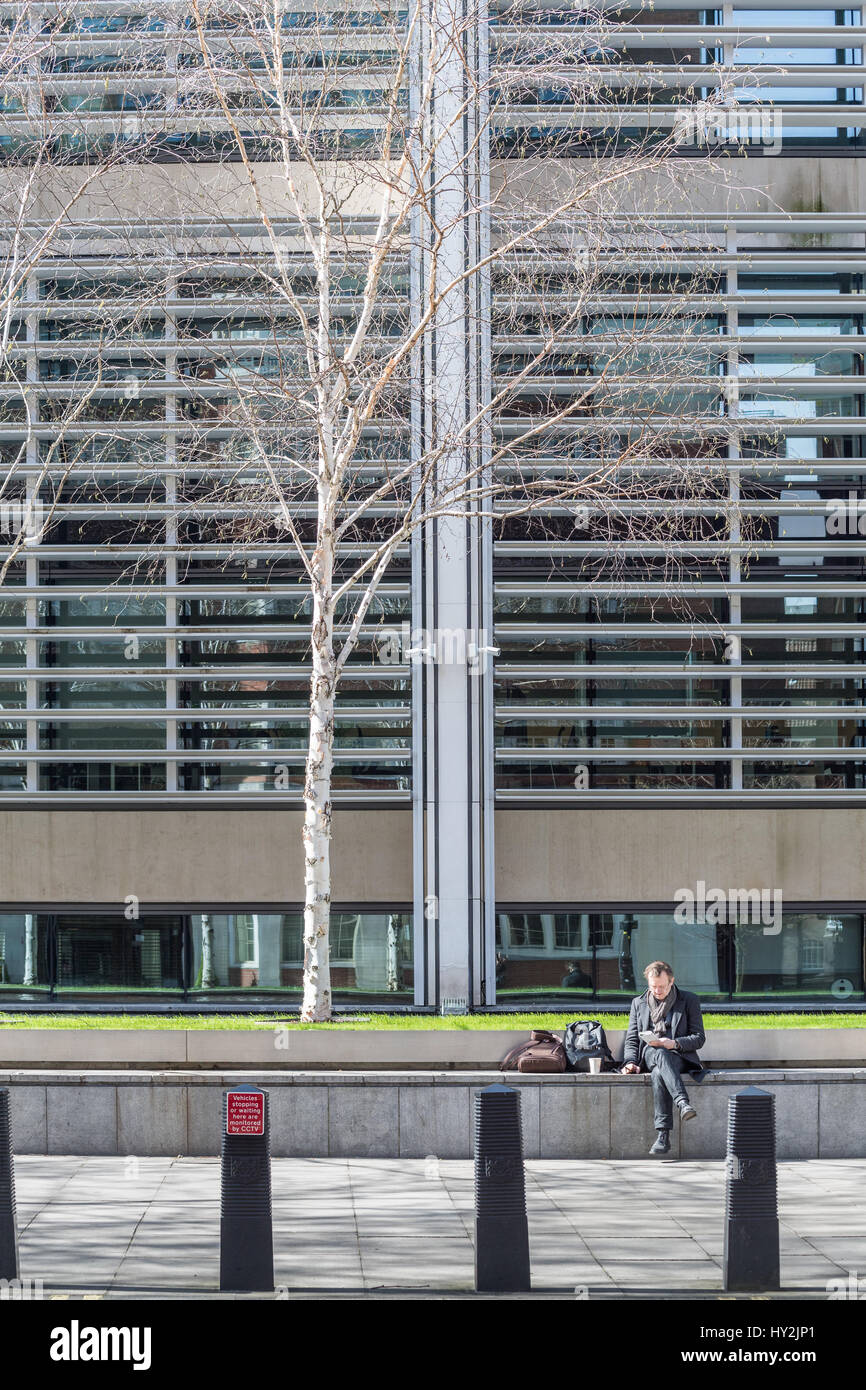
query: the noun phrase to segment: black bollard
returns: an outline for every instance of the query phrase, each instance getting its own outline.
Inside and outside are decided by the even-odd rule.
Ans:
[[[775,1128],[775,1099],[770,1093],[752,1086],[729,1098],[726,1215],[724,1250],[724,1289],[732,1291],[756,1291],[780,1289],[779,1227],[778,1223]]]
[[[255,1086],[242,1086],[223,1094],[222,1111],[221,1213],[220,1232],[220,1291],[272,1291],[274,1287],[270,1157],[269,1106],[267,1093]]]
[[[531,1286],[519,1091],[501,1084],[492,1084],[475,1095],[475,1287],[478,1292],[527,1292]]]
[[[15,1192],[10,1110],[10,1092],[3,1088],[0,1092],[0,1278],[7,1280],[18,1280],[19,1270]]]

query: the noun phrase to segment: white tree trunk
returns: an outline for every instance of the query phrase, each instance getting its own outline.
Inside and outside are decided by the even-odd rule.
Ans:
[[[25,914],[24,963],[22,984],[27,987],[36,986],[37,980],[36,918],[35,914]]]
[[[331,787],[333,758],[334,712],[337,673],[333,641],[334,616],[331,589],[332,553],[330,547],[317,546],[317,559],[321,567],[324,592],[320,589],[314,596],[312,635],[312,666],[309,741],[304,793],[305,812],[303,834],[305,858],[304,958],[304,990],[301,1016],[304,1021],[323,1021],[331,1016],[331,995],[329,953],[329,932],[331,889],[330,853],[331,831]]]
[[[201,919],[201,988],[205,989],[214,987],[215,979],[213,961],[213,944],[214,936],[212,919],[209,914],[202,914]]]
[[[393,914],[389,916],[387,939],[387,988],[389,992],[395,992],[399,990],[400,984],[398,948],[399,944],[400,918]]]

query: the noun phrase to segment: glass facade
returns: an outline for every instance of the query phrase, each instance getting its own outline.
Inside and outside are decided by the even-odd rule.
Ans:
[[[636,908],[632,911],[596,912],[547,909],[499,911],[497,915],[496,958],[497,997],[500,1003],[528,1009],[543,1001],[600,1003],[620,1008],[645,987],[643,969],[657,958],[672,963],[679,983],[711,1004],[733,1003],[760,1006],[779,1002],[842,1008],[864,1002],[864,914],[823,911],[782,912],[780,931],[768,931],[747,914],[725,913],[727,921],[683,924],[673,914]]]
[[[690,791],[718,800],[781,792],[828,798],[866,792],[862,707],[864,570],[864,286],[862,234],[828,232],[821,247],[803,252],[796,219],[761,232],[705,231],[701,255],[722,311],[699,328],[706,345],[707,409],[741,426],[736,449],[714,437],[674,439],[674,457],[653,462],[657,482],[644,504],[666,534],[656,547],[637,542],[602,512],[579,524],[564,510],[533,523],[502,520],[494,544],[496,787],[500,797],[573,797],[576,767],[587,768],[583,790],[606,800],[630,794],[668,798]],[[0,696],[7,710],[0,789],[28,801],[108,795],[153,799],[181,793],[204,800],[299,799],[305,750],[310,606],[299,568],[275,533],[241,544],[231,537],[232,502],[201,504],[217,473],[236,479],[242,428],[226,399],[214,402],[208,377],[183,371],[183,351],[194,344],[197,363],[219,364],[232,340],[258,331],[243,274],[215,286],[192,272],[171,290],[155,287],[147,326],[148,357],[132,392],[117,379],[93,388],[96,370],[129,358],[126,328],[90,361],[107,294],[123,300],[123,277],[43,262],[19,307],[25,330],[13,349],[39,366],[32,392],[39,441],[25,421],[3,423],[0,451],[9,462],[24,447],[49,524],[40,543],[13,558],[5,580],[0,639]],[[406,545],[377,596],[341,685],[337,715],[335,798],[409,801],[412,792],[411,663],[380,660],[382,638],[411,620],[411,554]],[[559,304],[568,313],[569,283],[545,284],[545,316],[524,313],[515,345],[511,286],[493,291],[493,361],[503,385],[525,365]],[[525,478],[593,462],[592,420],[561,427],[513,451]],[[581,316],[581,372],[562,362],[553,381],[559,392],[579,392],[608,369],[603,340],[617,325],[602,311]],[[604,291],[642,313],[646,278],[622,265],[637,249],[610,251]],[[52,412],[74,390],[88,392],[90,420],[83,439],[52,438]],[[677,450],[681,459],[706,456],[705,499],[676,496]],[[657,292],[674,326],[690,314],[682,276]],[[385,469],[388,451],[409,445],[371,433],[358,464]],[[506,453],[526,423],[513,402],[496,423],[496,444]],[[693,232],[671,235],[668,256],[687,265],[694,257]],[[72,340],[79,347],[65,385],[56,374]],[[671,544],[683,551],[672,572]],[[544,410],[544,392],[527,407]]]
[[[242,1003],[246,1006],[298,1003],[302,990],[302,914],[273,912],[143,913],[135,920],[104,909],[64,913],[0,913],[0,992],[10,1003],[56,999],[86,1003],[168,1001],[196,1004]],[[414,998],[412,910],[349,911],[334,909],[331,926],[331,970],[334,998],[339,1002],[359,1001],[403,1007]]]
[[[751,799],[787,796],[819,801],[866,794],[860,613],[866,591],[862,533],[846,524],[865,496],[863,229],[826,211],[666,218],[662,246],[618,232],[608,240],[592,305],[575,317],[576,268],[554,253],[526,275],[518,263],[493,270],[489,341],[494,384],[503,389],[528,365],[545,335],[567,320],[569,334],[497,412],[492,437],[504,473],[519,469],[530,484],[567,466],[573,475],[613,445],[610,420],[622,416],[621,449],[639,428],[663,340],[618,359],[616,341],[635,322],[694,337],[695,384],[671,400],[670,457],[653,457],[643,511],[659,526],[659,544],[637,543],[611,507],[578,523],[569,508],[498,525],[494,545],[496,792],[500,799]],[[298,367],[299,331],[244,233],[221,236],[203,258],[192,235],[165,224],[175,250],[169,270],[152,235],[112,253],[104,241],[39,259],[13,306],[9,353],[18,379],[1,383],[0,461],[13,462],[20,499],[50,517],[39,543],[14,555],[5,577],[0,638],[0,698],[10,714],[0,758],[0,794],[29,801],[298,801],[305,753],[310,602],[301,570],[275,523],[240,539],[245,460],[254,474],[247,387]],[[513,161],[534,152],[606,149],[711,104],[722,67],[732,74],[731,110],[778,112],[780,156],[857,150],[862,139],[861,10],[759,8],[652,10],[625,6],[606,16],[604,42],[574,58],[598,68],[598,107],[578,110],[568,93],[533,80],[533,69],[588,18],[558,4],[502,3],[490,6],[492,156]],[[152,137],[145,164],[182,145],[206,160],[225,157],[215,113],[196,107],[201,50],[192,18],[171,3],[150,16],[98,0],[73,18],[45,11],[45,41],[27,61],[55,113],[137,111]],[[413,795],[412,662],[380,660],[382,635],[412,621],[413,545],[396,555],[341,683],[336,726],[334,800],[410,802]],[[325,51],[346,80],[328,99],[336,129],[355,139],[338,112],[377,107],[363,59],[387,64],[406,17],[403,11],[303,9],[283,16],[293,71],[318,73]],[[411,451],[411,391],[395,410],[361,431],[355,463],[368,482]],[[411,311],[411,255],[390,265],[377,325],[385,337],[404,330]],[[344,266],[335,335],[353,330],[363,281],[362,264]],[[231,30],[240,60],[256,71],[256,38],[221,9],[208,13],[213,39]],[[256,432],[279,467],[287,432],[303,454],[302,431],[263,413]],[[305,250],[284,252],[294,295],[308,305],[316,282]],[[704,462],[703,497],[678,493],[678,464]],[[545,433],[544,413],[589,390],[587,406]],[[238,82],[237,104],[262,124],[267,93]],[[498,94],[496,67],[526,69],[525,87]],[[8,135],[29,129],[25,103],[4,113]],[[373,552],[377,527],[359,524],[355,555]],[[676,426],[682,407],[702,418],[701,434]],[[100,125],[87,121],[67,134],[85,147]],[[748,129],[730,149],[750,153]],[[527,444],[526,416],[539,419]]]
[[[695,991],[708,1004],[772,1005],[779,1003],[846,1008],[863,1004],[866,915],[817,909],[782,913],[782,930],[775,934],[734,913],[721,923],[681,924],[673,913],[636,909],[610,912],[551,908],[498,911],[496,923],[496,994],[502,1007],[529,1009],[548,1003],[564,1009],[580,1001],[620,1008],[642,989],[644,967],[653,959],[671,960],[682,986]],[[242,1003],[246,1007],[298,1003],[302,978],[302,917],[301,913],[235,912],[143,914],[137,921],[106,911],[58,913],[0,913],[0,993],[10,1004],[56,1000],[94,1004],[172,1001],[203,1005]],[[403,1008],[413,1002],[414,972],[412,911],[353,911],[338,909],[332,917],[332,980],[336,1002]]]
[[[577,522],[563,510],[527,536],[504,521],[494,548],[496,663],[497,793],[504,800],[540,797],[562,800],[681,799],[686,791],[708,803],[782,793],[826,800],[864,790],[863,639],[859,632],[864,548],[857,529],[864,499],[864,235],[838,234],[837,248],[801,254],[797,232],[780,224],[771,229],[705,236],[702,259],[724,312],[700,324],[719,422],[737,422],[737,444],[705,434],[672,439],[674,457],[653,462],[657,481],[643,505],[658,517],[659,543],[655,546],[615,528],[604,508]],[[523,467],[538,472],[593,453],[590,422],[580,433],[559,430]],[[705,498],[677,496],[677,450],[682,459],[705,458]],[[612,252],[609,293],[628,296],[633,314],[642,314],[649,284],[622,272]],[[686,330],[689,312],[682,275],[674,293],[662,285],[660,297]],[[586,314],[581,326],[587,343],[610,331],[606,317]],[[690,257],[688,234],[670,233],[670,254],[686,265]],[[602,375],[605,357],[588,353],[585,370]],[[558,292],[546,285],[546,315]],[[671,542],[682,549],[682,561],[671,562]],[[568,288],[559,290],[566,313]]]
[[[579,155],[598,149],[626,152],[651,134],[661,140],[673,130],[680,130],[679,150],[686,157],[704,153],[734,138],[763,153],[767,146],[784,155],[855,153],[863,147],[862,9],[835,10],[770,4],[708,8],[638,4],[579,9],[556,3],[522,4],[506,0],[491,7],[493,51],[501,58],[520,61],[529,70],[550,55],[552,36],[570,26],[602,25],[592,44],[576,49],[571,63],[593,63],[598,91],[606,100],[605,113],[575,107],[565,66],[560,80],[527,81],[525,90],[509,120],[497,126],[494,137],[496,152],[512,156],[544,151],[552,139]],[[681,119],[690,109],[696,116],[709,105],[711,121]],[[776,120],[766,120],[767,107],[779,112]]]
[[[6,576],[0,661],[0,699],[10,709],[25,703],[35,714],[29,737],[10,721],[2,761],[3,790],[31,801],[104,797],[164,799],[182,792],[193,799],[299,799],[306,746],[310,601],[300,569],[274,524],[263,526],[260,542],[238,541],[233,528],[243,490],[244,426],[231,404],[210,385],[227,363],[237,370],[235,345],[261,336],[263,322],[282,342],[292,336],[273,305],[269,312],[244,260],[218,281],[193,269],[167,284],[159,260],[151,257],[146,320],[114,317],[140,286],[96,257],[46,263],[33,273],[19,307],[27,327],[15,349],[37,361],[31,404],[39,423],[2,426],[0,453],[9,462],[25,451],[28,464],[17,475],[35,479],[28,501],[47,522],[37,545],[18,549]],[[376,634],[410,617],[409,553],[404,546],[371,607],[360,644],[341,682],[335,745],[337,796],[407,800],[411,789],[410,682],[406,664],[379,661]],[[380,432],[372,426],[359,447],[359,468],[383,468]],[[70,430],[67,411],[84,395],[86,425]],[[302,294],[309,276],[303,257],[297,257],[297,285]],[[31,695],[26,702],[19,676],[27,666]],[[148,349],[140,361],[129,354],[138,342]],[[354,602],[350,594],[344,605],[347,622]],[[352,559],[366,547],[361,533]],[[398,431],[390,456],[402,449]]]

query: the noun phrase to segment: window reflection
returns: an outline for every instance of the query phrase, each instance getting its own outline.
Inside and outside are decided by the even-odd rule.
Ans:
[[[847,998],[863,998],[862,918],[856,914],[797,913],[783,915],[782,931],[777,935],[765,935],[761,928],[740,924],[735,927],[736,970],[734,984],[735,997],[763,1001],[769,995],[795,998],[843,1001]]]
[[[303,915],[299,913],[279,914],[259,913],[229,914],[213,913],[192,915],[193,990],[210,994],[249,991],[268,993],[279,991],[300,996],[303,986]],[[335,998],[359,996],[384,1002],[411,1001],[414,995],[412,914],[407,912],[335,912],[331,913],[330,950],[332,990]]]
[[[531,1007],[535,1001],[556,999],[557,1007],[579,999],[621,1005],[643,990],[643,968],[656,958],[670,961],[681,986],[698,994],[705,1002],[758,1001],[774,998],[835,1004],[846,999],[863,1001],[864,917],[859,914],[836,914],[827,910],[782,914],[782,930],[774,935],[732,916],[728,922],[679,924],[671,913],[628,911],[598,913],[542,909],[498,912],[496,932],[496,989],[498,1002]]]
[[[61,992],[73,991],[97,997],[103,993],[132,994],[143,992],[179,992],[182,988],[182,920],[178,917],[143,917],[139,920],[81,914],[58,916],[53,926],[53,939],[49,946],[45,919],[39,918],[39,932],[45,957],[44,972],[53,974],[55,989]]]
[[[263,1000],[283,998],[297,1005],[303,988],[303,913],[239,912],[200,912],[189,915],[144,913],[132,921],[121,915],[96,911],[66,914],[0,914],[0,991],[23,1001],[41,994],[116,999],[147,993],[178,999]],[[331,918],[331,971],[333,998],[404,1005],[414,1000],[414,957],[411,911],[382,909],[378,911],[334,911]]]

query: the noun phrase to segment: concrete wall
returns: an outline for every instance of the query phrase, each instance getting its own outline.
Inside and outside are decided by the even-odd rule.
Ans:
[[[632,169],[605,190],[605,206],[626,215],[636,208],[645,222],[648,209],[668,215],[766,213],[861,213],[866,193],[866,165],[858,158],[811,157],[800,151],[796,156],[745,158],[721,153],[705,159],[686,158],[670,161],[657,168],[637,173]],[[491,165],[491,182],[501,207],[520,208],[550,206],[556,197],[563,199],[574,185],[575,174],[571,162],[542,157]],[[622,161],[609,161],[614,173],[623,171]],[[502,179],[507,179],[507,188],[502,191]],[[859,245],[854,239],[842,244]]]
[[[676,890],[704,880],[709,886],[781,889],[787,902],[866,902],[866,808],[766,809],[602,809],[540,808],[531,812],[500,809],[496,822],[496,867],[497,897],[500,902],[546,903],[567,902],[672,902]]]
[[[860,211],[866,190],[866,170],[859,158],[810,157],[801,151],[794,157],[746,159],[720,153],[710,158],[675,160],[661,168],[638,173],[632,170],[604,195],[626,212],[634,208],[686,215],[697,212]],[[213,165],[155,164],[107,170],[87,193],[78,197],[69,219],[78,222],[125,219],[202,217],[214,213],[256,220],[256,210],[247,175],[240,164],[224,163]],[[565,197],[575,182],[574,161],[532,158],[521,161],[491,162],[491,184],[502,207],[549,206],[553,196]],[[325,165],[327,181],[342,197],[345,217],[379,211],[382,165],[363,166],[354,160],[351,166]],[[81,172],[76,167],[53,171],[32,204],[32,217],[56,217],[60,197],[79,193]],[[271,215],[292,217],[293,210],[281,169],[260,164],[255,167],[258,184]],[[318,192],[306,166],[295,162],[291,172],[296,187],[314,211]],[[10,193],[8,173],[0,169],[0,206],[14,207],[16,185]],[[609,161],[614,171],[622,161]],[[589,178],[584,167],[578,177]]]
[[[251,1080],[249,1073],[189,1072],[12,1072],[0,1072],[0,1086],[10,1086],[14,1153],[207,1156],[219,1153],[222,1089]],[[270,1095],[272,1152],[276,1156],[417,1157],[466,1158],[472,1154],[473,1095],[501,1077],[496,1072],[448,1073],[257,1073],[255,1079]],[[866,1070],[850,1068],[818,1071],[786,1070],[718,1073],[691,1090],[698,1118],[673,1128],[672,1143],[674,1158],[723,1158],[726,1145],[727,1098],[754,1083],[775,1095],[778,1158],[866,1158]],[[645,1158],[654,1137],[649,1077],[569,1076],[508,1076],[520,1092],[526,1158]]]
[[[676,890],[703,880],[716,887],[781,888],[787,902],[866,902],[866,809],[608,809],[571,809],[498,810],[496,817],[496,892],[500,902],[671,902]],[[122,903],[131,892],[147,902],[203,904],[300,901],[302,897],[301,811],[67,811],[0,811],[0,901],[11,903]],[[334,900],[338,902],[412,902],[411,813],[407,810],[346,810],[334,812]]]
[[[638,173],[632,169],[604,193],[610,209],[615,203],[624,214],[636,208],[646,217],[647,208],[675,216],[708,213],[861,212],[866,192],[866,169],[859,158],[815,157],[799,151],[796,156],[750,159],[721,153],[705,159],[680,159]],[[519,208],[531,204],[550,204],[555,196],[566,197],[575,177],[572,161],[538,157],[503,163],[492,162],[491,181],[503,207]],[[618,161],[607,161],[614,172],[624,166]],[[605,160],[592,170],[603,168]]]
[[[278,1024],[255,1030],[92,1030],[0,1029],[0,1067],[138,1069],[251,1067],[266,1070],[391,1070],[399,1068],[485,1070],[497,1067],[510,1050],[527,1039],[527,1030],[354,1030],[348,1027],[331,1030],[282,1029]],[[707,1065],[766,1066],[866,1066],[866,1029],[709,1029],[702,1055]],[[612,1029],[607,1036],[614,1056],[621,1059],[624,1031]]]
[[[190,809],[158,811],[84,811],[61,809],[54,811],[0,811],[0,902],[111,903],[121,906],[128,894],[138,894],[144,907],[149,902],[205,904],[303,901],[302,811],[298,810],[201,811]],[[334,812],[333,901],[412,902],[411,811],[379,810],[372,824],[370,812],[345,809]]]

